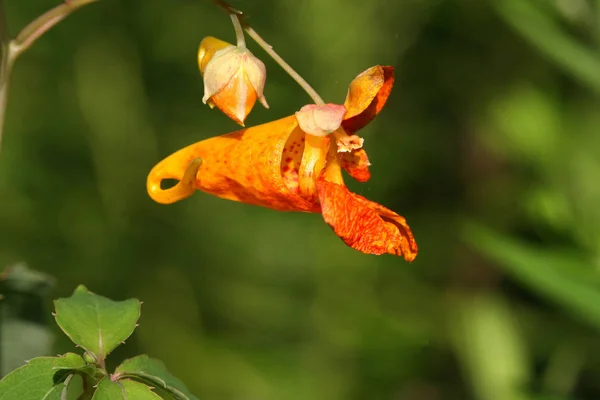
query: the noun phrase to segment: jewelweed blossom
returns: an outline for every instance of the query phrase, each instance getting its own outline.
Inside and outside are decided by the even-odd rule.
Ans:
[[[344,105],[307,105],[294,115],[270,122],[201,141],[181,149],[158,163],[151,171],[147,180],[147,189],[151,198],[160,203],[167,204],[185,199],[198,190],[226,199],[270,208],[276,210],[321,213],[325,221],[348,246],[367,254],[393,254],[404,257],[408,261],[414,261],[418,248],[410,228],[403,217],[379,204],[349,191],[343,181],[342,168],[361,183],[370,179],[369,160],[363,147],[363,139],[355,134],[379,113],[390,95],[394,80],[393,67],[375,66],[363,72],[351,82]],[[170,189],[161,189],[161,182],[166,179],[175,179],[180,182]]]

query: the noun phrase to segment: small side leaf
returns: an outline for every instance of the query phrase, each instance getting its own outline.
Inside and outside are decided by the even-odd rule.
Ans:
[[[117,382],[113,382],[109,377],[105,377],[99,382],[93,395],[92,400],[126,400],[124,390]]]
[[[88,364],[78,368],[66,367],[57,367],[55,372],[54,379],[55,383],[61,382],[65,380],[68,376],[74,373],[77,373],[82,376],[86,375],[90,378],[95,381],[99,380],[107,375],[106,371],[99,367],[93,364]]]
[[[100,360],[104,360],[107,355],[131,335],[135,328],[140,315],[140,303],[138,299],[133,299],[117,302],[90,292],[83,286],[79,286],[71,297],[56,300],[55,303],[57,324],[72,341],[94,355]]]
[[[127,379],[118,382],[123,386],[128,399],[151,400],[161,400],[162,398],[157,394],[152,391],[150,387],[142,383]]]
[[[61,370],[78,369],[85,367],[85,361],[78,355],[71,352],[59,357],[43,357],[32,359],[28,364],[13,371],[0,381],[0,400],[27,400],[56,399],[56,393],[60,394],[64,386],[62,383],[67,376],[61,374]],[[60,375],[57,380],[56,374]]]
[[[65,390],[65,386],[64,383],[60,383],[50,389],[44,396],[39,398],[39,399],[44,400],[64,400],[61,398],[64,388]]]
[[[67,399],[67,394],[68,386],[73,376],[74,375],[68,375],[64,381],[62,381],[54,386],[52,388],[48,393],[46,393],[42,400],[63,400]]]
[[[144,384],[127,379],[116,382],[107,377],[100,381],[91,400],[161,400],[161,397],[152,391],[150,387]]]
[[[173,396],[177,400],[199,400],[189,390],[184,383],[168,372],[164,365],[161,361],[149,358],[147,355],[141,355],[124,361],[121,365],[116,368],[114,376],[121,378],[130,378],[138,380],[159,388],[163,389]]]

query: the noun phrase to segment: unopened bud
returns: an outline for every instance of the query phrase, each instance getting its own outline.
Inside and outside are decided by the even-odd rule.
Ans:
[[[246,48],[240,48],[212,37],[207,37],[201,42],[198,54],[198,64],[204,80],[204,93],[203,102],[211,107],[215,106],[236,122],[243,126],[244,121],[258,99],[264,107],[269,108],[263,93],[266,77],[266,66]]]

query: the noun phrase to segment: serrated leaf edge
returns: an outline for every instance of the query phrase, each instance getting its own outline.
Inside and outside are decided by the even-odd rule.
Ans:
[[[150,384],[160,383],[160,388],[168,392],[175,397],[175,400],[191,400],[187,395],[176,388],[171,386],[167,385],[165,381],[155,375],[148,374],[143,372],[134,374],[130,373],[125,373],[115,374],[113,380],[131,379],[143,383],[150,387]]]
[[[104,357],[100,357],[94,353],[94,352],[82,345],[77,343],[70,334],[65,331],[62,325],[58,322],[58,318],[59,314],[57,310],[57,302],[64,299],[69,299],[70,297],[60,298],[53,301],[55,311],[52,314],[55,320],[55,322],[63,333],[78,347],[83,349],[91,355],[94,356],[103,366],[105,358],[113,351],[105,353]],[[98,296],[103,297],[113,302],[123,302],[131,300],[137,301],[138,307],[137,318],[132,330],[127,335],[126,341],[132,334],[139,325],[138,321],[141,317],[141,307],[143,302],[136,298],[131,298],[123,300],[116,301],[104,296],[95,293],[89,290],[83,285],[78,285],[71,296],[72,297],[77,293],[92,294]],[[126,342],[122,340],[120,344],[124,344]],[[100,343],[100,349],[102,346]],[[114,348],[118,347],[118,345]]]
[[[49,359],[58,359],[63,358],[71,354],[80,357],[79,355],[75,353],[68,352],[61,355],[53,356],[46,356],[36,357],[25,361],[25,364],[11,371],[0,379],[1,382],[3,380],[14,373],[23,369],[29,367],[31,362],[40,360]],[[48,392],[44,394],[44,396],[41,400],[46,399],[48,394],[52,392],[55,387],[64,383],[67,379],[53,384],[51,388]],[[72,368],[51,367],[50,369],[51,371],[70,370],[68,369],[76,371]]]

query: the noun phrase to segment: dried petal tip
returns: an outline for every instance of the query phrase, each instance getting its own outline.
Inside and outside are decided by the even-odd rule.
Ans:
[[[316,136],[326,136],[340,128],[344,116],[346,112],[346,108],[343,105],[331,104],[320,105],[312,104],[302,107],[300,111],[296,112],[296,117],[300,127],[304,132]]]
[[[403,256],[406,261],[412,262],[418,254],[418,248],[410,228],[403,217],[377,203],[351,192],[345,186],[326,181],[322,176],[317,182],[317,187],[324,220],[347,245],[363,253],[379,255],[387,253],[399,256]]]
[[[364,139],[356,135],[347,136],[349,135],[345,135],[339,139],[338,138],[337,145],[337,152],[341,153],[344,152],[349,152],[363,148]]]
[[[198,51],[198,64],[204,79],[204,91],[203,102],[211,107],[215,106],[236,122],[242,125],[245,119],[253,107],[257,99],[267,108],[269,108],[263,93],[266,79],[266,66],[246,48],[240,48],[210,37],[203,40]]]

